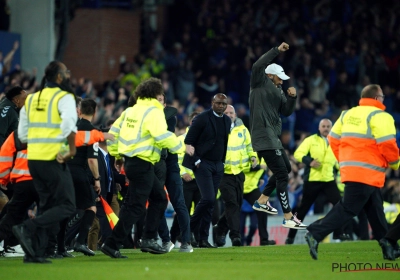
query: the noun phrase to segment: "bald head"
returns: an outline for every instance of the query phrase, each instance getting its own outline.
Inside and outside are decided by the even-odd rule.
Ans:
[[[322,136],[327,137],[331,130],[332,126],[332,122],[328,119],[322,119],[319,124],[319,131]]]
[[[227,106],[228,100],[227,102],[227,97],[226,95],[222,93],[219,93],[215,95],[212,100],[212,107],[213,111],[219,115],[222,115],[224,112]]]
[[[227,99],[227,96],[226,95],[222,93],[219,93],[213,96],[213,102],[216,98],[223,99]]]
[[[236,116],[235,108],[231,105],[227,105],[227,106],[224,113],[226,115],[231,119],[232,123],[236,120],[237,114]]]

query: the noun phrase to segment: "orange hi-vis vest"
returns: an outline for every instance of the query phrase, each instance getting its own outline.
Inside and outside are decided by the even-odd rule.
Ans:
[[[29,170],[28,165],[26,145],[23,150],[17,150],[17,147],[20,143],[15,134],[15,132],[12,132],[1,147],[0,154],[0,183],[4,185],[10,182],[15,183],[28,180],[32,180]]]
[[[340,117],[334,125],[328,138],[332,149],[339,163],[342,182],[357,182],[381,188],[384,184],[385,180],[385,173],[387,166],[397,171],[400,162],[399,157],[399,150],[396,143],[396,131],[393,117],[389,114],[385,112],[385,106],[377,100],[370,98],[362,98],[357,106],[346,111],[343,111]]]
[[[76,147],[91,145],[97,142],[104,141],[104,137],[103,132],[99,131],[94,129],[95,130],[87,131],[77,131],[75,139],[75,143]]]
[[[0,183],[4,185],[10,182],[12,183],[16,183],[27,180],[32,180],[29,170],[28,165],[26,145],[24,149],[18,150],[19,139],[17,139],[15,132],[12,132],[1,147],[0,154]],[[78,131],[76,134],[75,143],[77,147],[81,146],[94,144],[96,142],[100,141],[104,141],[104,136],[102,132],[95,130],[90,131]]]

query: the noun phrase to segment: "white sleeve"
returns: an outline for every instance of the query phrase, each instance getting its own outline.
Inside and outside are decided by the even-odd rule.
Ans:
[[[22,143],[27,143],[28,127],[28,120],[27,118],[25,106],[23,106],[20,111],[19,114],[18,134],[18,137]]]
[[[60,114],[60,116],[62,120],[60,127],[62,132],[62,134],[61,134],[63,138],[67,138],[70,134],[71,132],[75,132],[76,134],[77,128],[76,126],[77,120],[76,103],[74,98],[71,94],[67,94],[59,100],[58,105],[58,110]]]

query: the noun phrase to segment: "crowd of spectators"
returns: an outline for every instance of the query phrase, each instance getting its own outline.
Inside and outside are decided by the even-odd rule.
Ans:
[[[191,1],[177,0],[169,9],[169,17],[164,33],[155,32],[145,39],[139,54],[134,54],[120,64],[120,72],[114,80],[97,85],[85,77],[76,77],[72,80],[78,96],[97,99],[99,106],[94,125],[100,125],[111,119],[115,119],[126,108],[128,99],[140,81],[152,76],[161,78],[169,104],[178,108],[178,134],[182,133],[188,124],[187,116],[195,110],[201,111],[209,107],[212,96],[219,92],[226,93],[240,117],[248,127],[248,96],[252,64],[264,53],[284,41],[290,45],[290,50],[278,56],[274,62],[283,66],[290,79],[284,83],[284,88],[295,86],[299,97],[295,113],[283,120],[282,142],[290,155],[305,137],[317,131],[319,121],[324,117],[335,121],[342,110],[357,105],[361,90],[367,84],[376,83],[381,85],[385,98],[386,110],[395,118],[398,130],[400,126],[400,16],[400,1],[392,0],[383,2],[368,0],[307,0],[295,1],[283,0],[278,2],[270,0],[222,0],[218,1],[202,0]],[[19,68],[11,69],[4,68],[0,80],[0,92],[18,83],[32,93],[38,87],[35,70],[25,71]],[[301,166],[293,160],[290,187],[293,192],[301,185]],[[388,172],[390,189],[398,189],[399,172]]]

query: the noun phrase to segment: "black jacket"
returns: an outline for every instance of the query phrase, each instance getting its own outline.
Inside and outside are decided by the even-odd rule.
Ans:
[[[250,85],[250,95],[249,99],[250,115],[250,131],[253,149],[257,151],[277,149],[284,149],[279,138],[281,134],[282,124],[280,115],[288,116],[292,114],[295,108],[296,102],[296,98],[285,94],[282,89],[275,86],[265,73],[266,68],[279,53],[278,48],[273,48],[262,56],[253,64]]]
[[[7,138],[12,132],[18,128],[19,116],[17,107],[13,102],[6,98],[3,98],[0,102],[0,147],[1,147]]]
[[[210,110],[205,111],[194,118],[185,139],[185,144],[192,145],[195,149],[195,154],[192,156],[185,154],[182,164],[183,166],[188,168],[194,170],[196,161],[201,160],[203,155],[208,151],[212,149],[215,143],[216,139],[217,131],[216,132],[217,126],[215,120],[214,114],[212,109],[208,109]],[[226,132],[226,138],[224,141],[223,163],[225,161],[228,139],[230,131],[231,124],[231,120],[228,116],[224,115],[223,116],[225,122]]]

